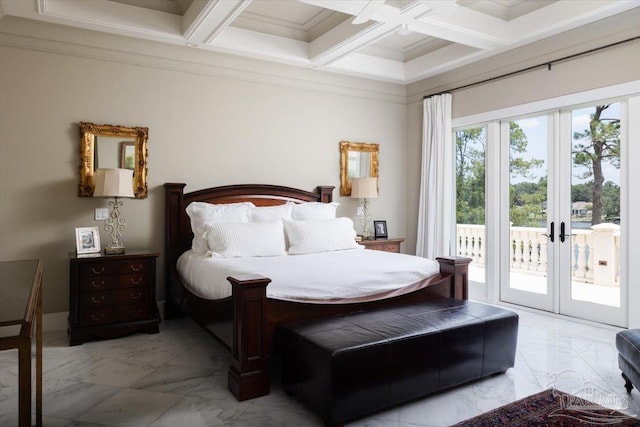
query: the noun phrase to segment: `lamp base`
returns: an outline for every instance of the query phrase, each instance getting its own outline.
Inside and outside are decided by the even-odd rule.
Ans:
[[[122,246],[106,246],[104,250],[106,255],[111,255],[124,254],[125,252],[125,247],[121,245]]]

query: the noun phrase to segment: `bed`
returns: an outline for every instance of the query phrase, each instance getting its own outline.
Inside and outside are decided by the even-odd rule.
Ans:
[[[194,235],[186,209],[192,202],[202,202],[219,205],[249,202],[258,207],[276,206],[291,203],[317,202],[332,203],[334,186],[318,186],[314,192],[276,185],[233,185],[217,187],[184,193],[185,183],[165,183],[165,192],[165,319],[186,315],[193,319],[231,350],[233,361],[229,369],[228,378],[229,389],[240,401],[268,394],[270,389],[268,358],[273,349],[273,339],[275,328],[281,323],[299,320],[317,318],[387,306],[406,304],[441,297],[468,298],[467,270],[470,259],[458,257],[442,257],[436,259],[439,271],[410,292],[399,294],[387,293],[377,299],[360,302],[342,301],[321,304],[272,298],[267,296],[267,288],[272,279],[260,274],[236,274],[227,278],[231,286],[231,295],[223,298],[209,299],[190,291],[183,281],[177,267],[179,258],[192,248]],[[310,274],[321,275],[328,266],[321,266]]]

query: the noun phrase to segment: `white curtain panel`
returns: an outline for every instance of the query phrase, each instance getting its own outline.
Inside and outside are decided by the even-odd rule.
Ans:
[[[452,241],[454,237],[453,229],[455,216],[454,143],[452,135],[451,114],[451,93],[429,97],[423,101],[423,132],[420,195],[417,237],[416,255],[427,258],[434,259],[439,256],[447,256],[452,254]]]

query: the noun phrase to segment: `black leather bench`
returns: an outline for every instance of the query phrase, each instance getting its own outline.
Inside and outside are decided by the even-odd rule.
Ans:
[[[497,373],[502,373],[514,365],[519,317],[513,312],[488,305],[450,298],[442,298],[411,305],[381,309],[342,316],[282,325],[277,331],[277,345],[282,358],[282,380],[286,392],[295,395],[330,426],[340,426],[347,420],[366,415],[393,405]]]
[[[640,329],[630,329],[624,331],[618,332],[616,336],[616,346],[619,353],[618,360],[619,367],[622,372],[622,376],[625,381],[625,387],[628,393],[632,391],[634,384],[636,388],[640,387]]]

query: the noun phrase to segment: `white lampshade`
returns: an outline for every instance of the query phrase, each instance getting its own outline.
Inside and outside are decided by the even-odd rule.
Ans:
[[[133,188],[133,170],[127,169],[97,169],[95,172],[95,187],[93,195],[95,197],[134,197]]]
[[[356,198],[378,198],[377,177],[364,177],[362,178],[354,178],[351,180],[352,188],[351,197]]]

